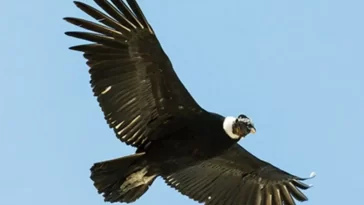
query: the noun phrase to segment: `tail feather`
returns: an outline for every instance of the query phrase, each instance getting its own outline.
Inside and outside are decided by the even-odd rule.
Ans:
[[[139,153],[107,161],[96,163],[91,167],[91,178],[94,182],[94,185],[98,191],[98,193],[103,194],[105,201],[112,202],[124,202],[129,203],[134,201],[141,197],[147,190],[157,176],[156,174],[150,172],[146,163],[143,159],[143,155],[146,153]]]

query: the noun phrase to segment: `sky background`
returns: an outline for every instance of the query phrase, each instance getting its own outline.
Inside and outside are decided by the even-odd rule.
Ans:
[[[252,117],[258,132],[241,141],[241,145],[257,156],[293,174],[306,177],[313,171],[317,172],[317,177],[307,183],[315,184],[313,188],[305,192],[309,198],[305,205],[331,204],[336,205],[361,203],[364,179],[364,141],[363,137],[364,107],[364,26],[364,0],[265,0],[250,1],[244,0],[206,1],[185,0],[181,1],[159,0],[139,0],[140,4],[184,84],[199,103],[208,110],[223,114],[236,116],[241,113]],[[133,149],[121,143],[107,125],[90,88],[88,69],[81,54],[67,49],[83,41],[64,36],[64,32],[79,29],[61,20],[64,16],[83,17],[87,16],[75,7],[71,0],[53,1],[35,0],[31,1],[2,1],[0,52],[0,205],[104,205],[102,196],[98,195],[89,178],[92,163],[134,153]],[[168,187],[159,178],[152,187],[135,205],[159,204],[190,205],[198,204]],[[91,0],[84,1],[95,5]]]

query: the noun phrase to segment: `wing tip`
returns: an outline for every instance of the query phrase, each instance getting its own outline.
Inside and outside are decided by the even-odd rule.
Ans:
[[[316,172],[312,171],[314,172],[311,172],[309,178],[307,179],[312,179],[316,177]]]
[[[63,33],[68,36],[72,36],[72,38],[75,34],[75,32],[73,31],[67,31]]]
[[[77,48],[80,46],[72,46],[67,49],[75,51],[81,51]]]
[[[305,178],[301,177],[297,177],[296,175],[296,179],[302,181],[309,180],[315,178],[317,176],[316,172],[312,171],[308,177],[303,177]]]
[[[78,1],[73,1],[73,2],[76,6],[77,7],[82,10],[86,12],[87,14],[86,10],[91,10],[89,9],[93,10],[94,8],[91,6],[85,3]]]
[[[63,17],[62,19],[67,22],[69,23],[73,23],[71,22],[76,18],[72,17]]]
[[[83,5],[87,5],[85,3],[78,1],[73,1],[73,2],[76,6]]]

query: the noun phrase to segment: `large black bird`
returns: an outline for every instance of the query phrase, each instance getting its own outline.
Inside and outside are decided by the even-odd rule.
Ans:
[[[75,2],[77,7],[98,21],[97,23],[77,18],[64,18],[69,22],[93,32],[66,32],[67,35],[93,42],[89,44],[74,46],[69,49],[83,52],[90,70],[92,87],[107,122],[122,142],[137,148],[136,154],[94,164],[91,169],[91,178],[99,193],[103,193],[105,201],[114,202],[133,202],[143,195],[158,176],[162,177],[168,185],[194,200],[212,205],[295,205],[294,198],[299,201],[306,201],[307,197],[300,191],[311,187],[301,182],[306,179],[289,174],[270,164],[255,157],[237,143],[240,139],[256,131],[252,122],[246,115],[240,115],[236,118],[223,116],[205,110],[199,106],[183,85],[176,74],[169,59],[161,47],[153,30],[135,0],[127,0],[128,5],[122,0],[94,0],[106,12],[104,13],[82,2]]]

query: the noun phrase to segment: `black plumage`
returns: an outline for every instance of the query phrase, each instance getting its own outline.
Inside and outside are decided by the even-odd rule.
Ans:
[[[122,158],[96,163],[91,169],[91,178],[99,193],[103,193],[105,201],[114,202],[133,202],[145,193],[156,177],[161,176],[167,184],[187,196],[197,201],[212,205],[290,205],[295,204],[294,198],[299,201],[306,201],[307,197],[301,191],[309,188],[300,178],[283,171],[257,158],[237,144],[238,140],[255,131],[254,125],[248,117],[241,115],[237,118],[223,116],[209,112],[200,107],[183,85],[176,74],[168,57],[161,47],[154,32],[135,0],[127,0],[128,6],[123,0],[94,0],[104,10],[102,12],[82,2],[75,2],[76,6],[99,22],[98,23],[76,18],[64,18],[69,22],[92,32],[66,32],[67,35],[92,42],[93,43],[71,47],[72,50],[83,52],[90,70],[92,87],[107,122],[122,142],[137,148],[136,153]]]

